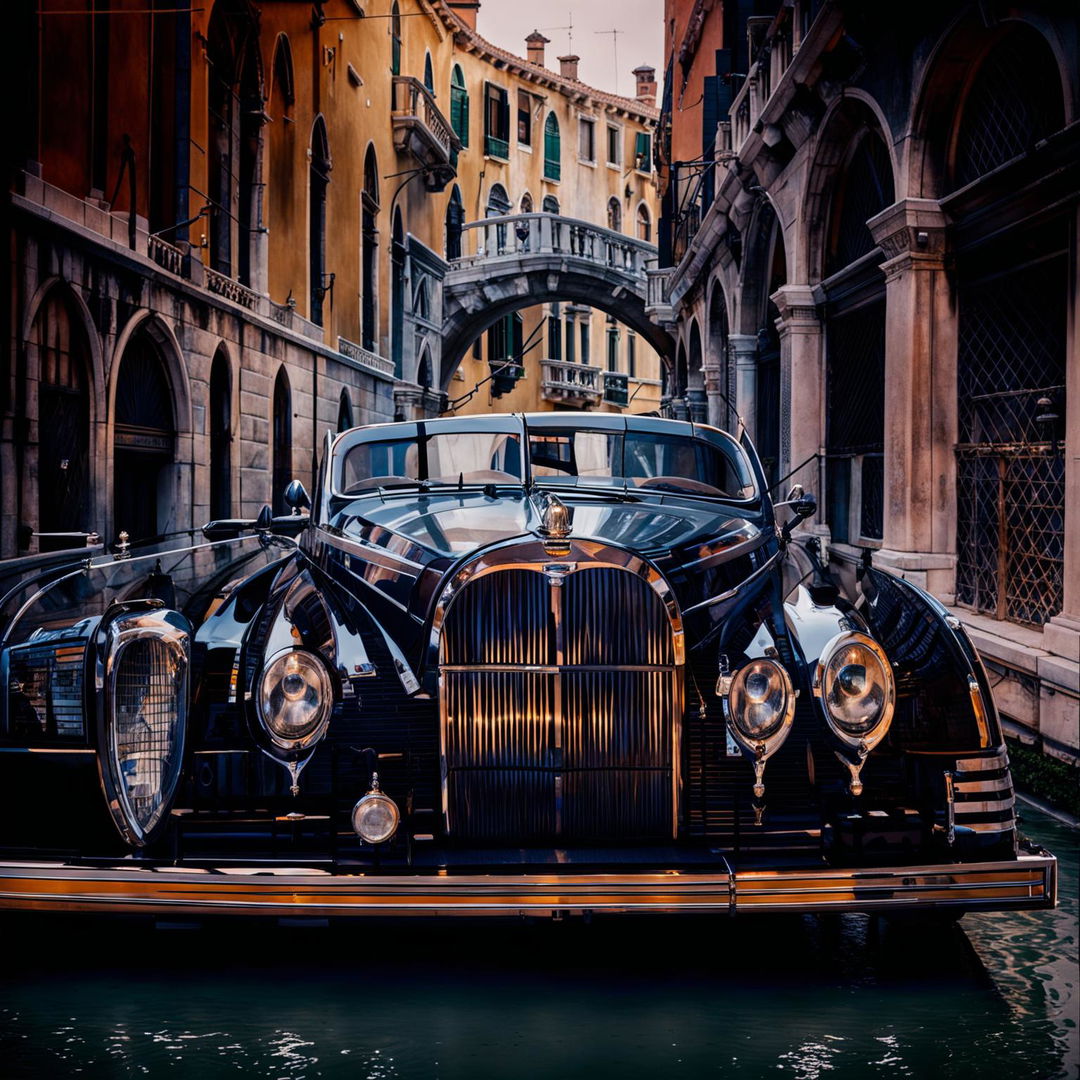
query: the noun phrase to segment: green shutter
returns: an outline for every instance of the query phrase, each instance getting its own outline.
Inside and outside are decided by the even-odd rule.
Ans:
[[[469,143],[469,99],[460,67],[455,65],[452,72],[451,87],[451,126],[461,142],[462,147],[467,147]]]
[[[647,133],[637,133],[635,145],[635,163],[636,167],[643,171],[651,171],[651,136]]]
[[[544,178],[552,180],[559,180],[561,176],[561,159],[560,134],[557,120],[554,113],[549,113],[545,126],[544,145]]]

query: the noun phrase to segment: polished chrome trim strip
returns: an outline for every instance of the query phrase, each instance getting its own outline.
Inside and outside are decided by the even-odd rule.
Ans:
[[[190,868],[128,865],[99,868],[16,861],[0,863],[0,908],[45,911],[112,910],[134,912],[147,909],[279,915],[322,912],[338,915],[413,913],[502,914],[595,910],[672,912],[682,910],[736,913],[743,911],[870,910],[893,907],[952,906],[975,909],[1048,908],[1056,902],[1057,862],[1052,855],[1022,855],[1018,859],[988,863],[836,870],[731,870],[729,865],[704,873],[670,871],[633,874],[511,874],[474,876],[387,874],[336,875],[312,868]]]
[[[969,801],[971,802],[956,801],[954,805],[954,812],[958,824],[963,824],[962,818],[968,814],[1001,811],[1014,808],[1016,798],[1011,794],[1006,798],[995,800]]]
[[[21,753],[95,755],[97,751],[93,748],[31,747],[18,747],[4,746],[0,748],[0,753]]]

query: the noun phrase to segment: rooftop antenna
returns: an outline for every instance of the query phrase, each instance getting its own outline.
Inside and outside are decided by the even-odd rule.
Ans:
[[[599,34],[603,35],[610,34],[613,39],[613,53],[615,76],[615,81],[614,92],[617,96],[619,92],[618,88],[619,80],[619,69],[617,55],[617,36],[626,32],[618,29],[601,31],[595,31],[594,34]]]
[[[542,32],[568,31],[568,55],[573,53],[572,39],[573,33],[573,16],[571,10],[568,16],[568,25],[566,26],[540,28]]]

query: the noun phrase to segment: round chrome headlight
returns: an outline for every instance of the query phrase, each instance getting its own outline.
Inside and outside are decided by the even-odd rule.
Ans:
[[[895,704],[895,682],[890,664],[881,646],[864,634],[853,632],[840,635],[828,643],[819,662],[814,684],[815,693],[821,700],[827,719],[835,734],[848,745],[873,747],[884,737],[890,724]]]
[[[790,678],[782,666],[769,659],[756,659],[743,666],[733,677],[727,697],[729,717],[736,734],[748,742],[759,743],[769,741],[792,721],[795,700]]]
[[[328,670],[313,654],[300,650],[290,650],[273,658],[263,671],[259,684],[256,702],[259,719],[274,745],[285,750],[303,749],[318,741],[325,732],[333,705],[333,691]]]
[[[389,840],[394,834],[399,824],[400,814],[396,803],[388,796],[379,791],[377,785],[358,801],[352,812],[352,826],[357,835],[370,844],[378,844]]]

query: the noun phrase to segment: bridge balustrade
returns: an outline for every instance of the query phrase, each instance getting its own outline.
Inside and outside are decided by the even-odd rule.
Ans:
[[[462,269],[494,259],[522,257],[528,255],[555,255],[572,256],[644,279],[648,266],[656,264],[657,250],[654,245],[586,221],[549,213],[532,213],[491,217],[465,225],[462,230],[462,256],[451,261],[452,269]]]

